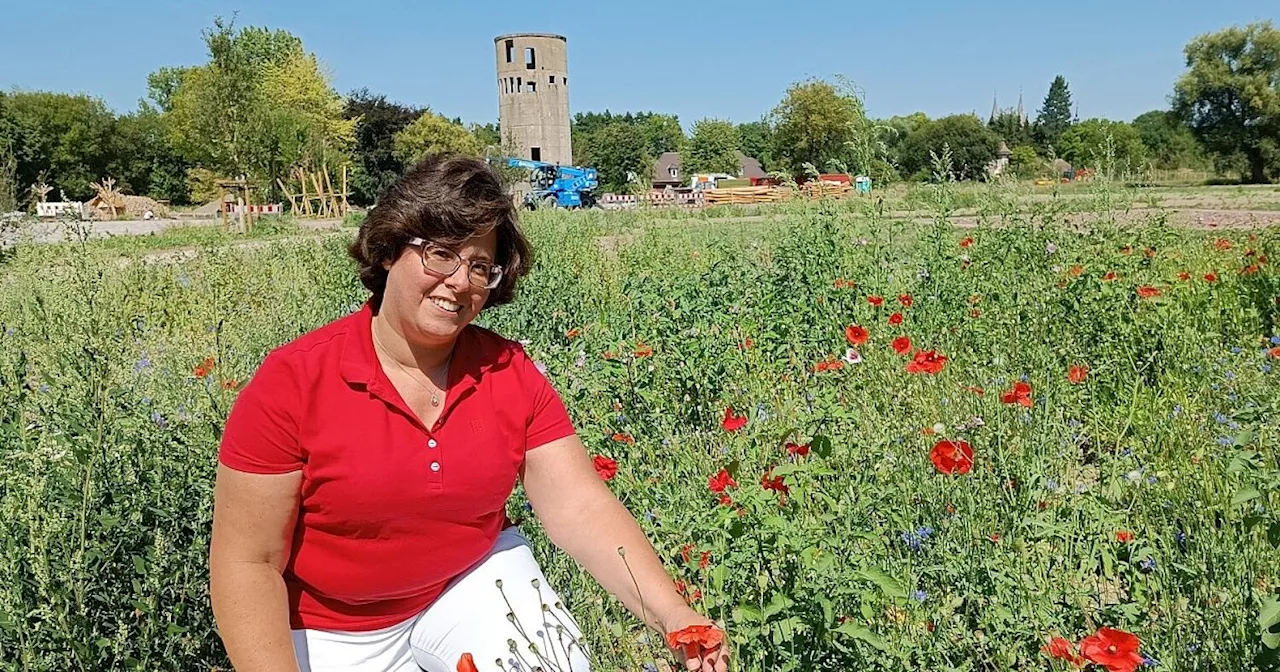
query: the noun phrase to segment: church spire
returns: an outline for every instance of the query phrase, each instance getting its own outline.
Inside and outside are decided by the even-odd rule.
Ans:
[[[997,94],[996,92],[993,92],[993,104],[990,117],[989,119],[989,123],[993,123],[998,115]]]
[[[1023,94],[1020,87],[1017,109],[1017,113],[1020,123],[1024,125],[1027,124],[1027,119],[1023,102]]]

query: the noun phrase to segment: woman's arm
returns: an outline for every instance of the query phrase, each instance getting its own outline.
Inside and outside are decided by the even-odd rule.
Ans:
[[[286,589],[282,574],[287,561],[299,503],[300,471],[278,475],[246,474],[219,464],[214,497],[214,510],[210,556],[210,585],[212,606],[218,630],[236,672],[297,672],[299,666],[293,649]]]
[[[522,478],[527,497],[552,542],[575,559],[609,592],[618,597],[626,608],[660,634],[688,625],[691,618],[709,624],[692,610],[678,593],[651,545],[632,515],[618,500],[596,472],[580,439],[574,435],[547,444],[527,452]],[[625,565],[617,550],[620,546],[626,550]]]

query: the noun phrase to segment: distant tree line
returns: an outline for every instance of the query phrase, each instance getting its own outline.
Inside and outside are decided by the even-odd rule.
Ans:
[[[647,188],[657,159],[665,152],[679,152],[683,173],[738,171],[738,152],[759,160],[767,171],[798,177],[826,172],[866,173],[876,180],[984,179],[1002,144],[1010,151],[1005,172],[1019,177],[1053,176],[1065,164],[1123,175],[1150,169],[1196,168],[1255,182],[1280,179],[1280,30],[1266,21],[1198,36],[1184,48],[1186,71],[1174,84],[1168,109],[1152,110],[1130,121],[1074,118],[1068,82],[1055,77],[1034,117],[1000,109],[985,120],[971,113],[932,119],[921,113],[882,119],[869,118],[857,89],[844,80],[809,79],[791,85],[776,106],[759,120],[737,124],[721,119],[698,119],[687,134],[676,116],[653,111],[577,113],[571,122],[575,164],[596,166],[606,190],[623,191]],[[429,153],[506,154],[512,150],[496,123],[466,124],[425,107],[403,105],[363,88],[342,96],[334,90],[322,62],[288,31],[235,26],[218,19],[203,34],[209,59],[199,66],[162,68],[148,76],[148,95],[133,112],[115,115],[101,100],[87,95],[40,91],[0,91],[0,210],[30,202],[33,184],[52,186],[51,198],[85,199],[92,195],[90,184],[110,175],[123,190],[182,205],[216,197],[215,181],[243,176],[266,198],[279,199],[295,168],[336,171],[347,163],[352,203],[369,204],[412,163]]]

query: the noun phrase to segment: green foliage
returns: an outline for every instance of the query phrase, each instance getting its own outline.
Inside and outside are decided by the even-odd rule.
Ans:
[[[173,139],[189,162],[226,176],[245,175],[265,194],[277,194],[277,180],[286,180],[295,165],[314,170],[324,164],[334,166],[346,159],[354,138],[355,121],[344,118],[342,100],[333,89],[316,56],[305,52],[299,39],[285,31],[251,27],[238,30],[219,19],[204,34],[211,62],[177,72],[163,70],[151,79],[153,98],[168,102]]]
[[[114,148],[115,118],[102,101],[88,96],[46,92],[14,92],[4,95],[9,122],[11,150],[17,161],[17,182],[24,189],[41,180],[55,188],[54,197],[60,190],[73,200],[86,200],[94,194],[89,184],[107,176]]]
[[[114,146],[108,173],[119,181],[117,186],[126,193],[145,195],[178,205],[190,203],[190,197],[186,176],[190,166],[172,144],[170,130],[165,116],[144,103],[136,112],[116,118],[112,141]]]
[[[1236,233],[1069,222],[1048,206],[1028,215],[1035,225],[965,229],[896,223],[813,202],[770,209],[777,223],[699,220],[696,226],[671,226],[662,214],[534,212],[523,219],[538,259],[514,303],[483,315],[481,323],[522,341],[562,396],[590,453],[618,459],[618,475],[607,484],[634,514],[697,609],[724,621],[741,671],[828,670],[1048,669],[1041,647],[1052,634],[1076,641],[1102,625],[1134,632],[1144,652],[1169,670],[1236,670],[1278,640],[1273,571],[1280,537],[1276,361],[1259,337],[1276,336],[1278,278],[1273,264],[1242,274],[1245,246],[1277,258],[1280,238],[1272,229]],[[209,607],[207,559],[217,442],[238,385],[251,376],[269,350],[355,308],[365,296],[344,253],[349,230],[327,238],[238,248],[207,239],[196,256],[152,264],[122,263],[112,241],[18,248],[0,298],[0,570],[0,651],[7,666],[23,670],[228,670]],[[551,582],[584,630],[596,669],[639,670],[664,652],[575,561],[553,547],[518,495],[510,502]],[[969,474],[940,475],[927,456],[941,438],[971,443],[975,466]],[[949,358],[938,375],[911,374],[889,343],[899,335]],[[1032,389],[1030,407],[1001,403],[1001,395],[1024,376]],[[856,362],[844,360],[850,323],[870,330]],[[723,467],[737,480],[723,505],[707,481]],[[731,434],[719,425],[727,406],[749,422]],[[1073,363],[1091,367],[1082,384],[1067,382]],[[605,247],[599,239],[620,229],[633,236]],[[765,473],[780,479],[786,495],[762,487]],[[192,373],[205,358],[214,358],[211,376]],[[1146,284],[1163,292],[1145,300],[1135,290]]]
[[[1009,168],[1010,172],[1019,177],[1026,178],[1040,177],[1048,172],[1046,163],[1039,155],[1033,145],[1018,145],[1011,149]]]
[[[1228,162],[1238,156],[1244,159],[1247,178],[1254,182],[1266,182],[1270,165],[1280,166],[1274,157],[1280,153],[1280,32],[1269,20],[1199,36],[1190,42],[1184,50],[1188,70],[1177,81],[1174,91],[1174,109],[1204,146],[1221,161]]]
[[[1073,114],[1069,87],[1064,77],[1058,74],[1052,82],[1036,119],[1035,130],[1040,150],[1045,151],[1052,147],[1056,147],[1062,135],[1072,124]]]
[[[663,153],[682,151],[686,139],[677,117],[649,112],[617,114],[606,111],[602,113],[589,112],[576,114],[572,126],[572,138],[575,164],[596,167],[603,190],[621,193],[629,192],[633,186],[648,183],[657,158]]]
[[[737,126],[742,152],[749,157],[759,160],[764,171],[771,171],[776,168],[774,154],[775,143],[773,130],[766,120],[742,123]]]
[[[702,119],[694,123],[692,135],[681,154],[681,168],[686,174],[707,173],[724,173],[737,176],[740,170],[739,154],[741,150],[741,139],[734,124],[726,120]]]
[[[1199,167],[1204,164],[1203,151],[1188,127],[1172,111],[1154,110],[1136,117],[1132,124],[1147,151],[1146,155],[1157,168],[1168,169]]]
[[[1035,142],[1033,127],[1013,110],[1001,111],[996,117],[988,121],[988,127],[1011,148],[1020,145],[1031,145]]]
[[[405,167],[402,161],[394,155],[394,136],[422,115],[423,110],[387,101],[384,95],[375,95],[367,89],[360,89],[350,94],[346,102],[344,118],[356,121],[354,150],[355,162],[350,178],[352,195],[349,201],[359,205],[371,205],[382,192],[404,173]]]
[[[824,167],[832,160],[847,161],[850,155],[850,146],[859,131],[867,122],[861,100],[849,91],[826,81],[814,79],[796,83],[789,87],[784,98],[771,113],[775,144],[774,154],[781,165],[797,175],[805,163]]]
[[[1143,167],[1146,149],[1137,131],[1130,124],[1102,119],[1089,119],[1073,125],[1063,134],[1057,146],[1059,156],[1077,168],[1091,168],[1111,175],[1134,173]]]
[[[952,115],[922,125],[905,140],[900,153],[901,168],[904,175],[921,177],[932,175],[933,156],[942,156],[945,147],[950,150],[951,172],[954,179],[985,179],[988,164],[995,160],[1000,138],[974,115]]]
[[[393,141],[393,155],[406,166],[410,166],[433,154],[452,155],[483,156],[484,149],[477,137],[460,124],[428,109],[415,120],[395,135]]]

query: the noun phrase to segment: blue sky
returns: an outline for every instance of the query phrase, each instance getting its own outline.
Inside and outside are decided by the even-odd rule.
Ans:
[[[45,0],[38,2],[6,2],[0,52],[0,88],[83,92],[100,97],[118,111],[132,110],[145,94],[146,75],[162,66],[203,63],[207,57],[200,33],[216,16],[237,14],[237,24],[284,28],[299,36],[330,68],[335,87],[344,94],[361,87],[468,121],[497,121],[497,97],[493,37],[508,32],[555,32],[568,37],[571,111],[657,111],[677,114],[687,129],[697,118],[716,117],[740,122],[758,119],[776,105],[792,82],[807,78],[846,75],[863,90],[870,113],[880,117],[922,111],[933,117],[975,111],[986,116],[997,92],[1002,107],[1013,107],[1022,88],[1028,113],[1034,115],[1056,73],[1067,77],[1080,116],[1130,119],[1145,111],[1166,106],[1173,83],[1184,68],[1182,47],[1196,35],[1260,19],[1280,20],[1277,0],[1188,1],[948,2],[813,3],[737,2],[596,3],[478,2],[451,3],[300,0],[220,2],[201,0],[97,2]]]

